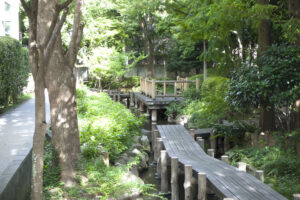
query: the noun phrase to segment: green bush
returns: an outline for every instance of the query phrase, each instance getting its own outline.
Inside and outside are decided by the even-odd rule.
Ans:
[[[244,122],[246,121],[237,120],[232,123],[228,124],[221,124],[217,123],[212,125],[212,127],[217,134],[216,136],[218,137],[220,136],[224,137],[225,136],[227,140],[227,142],[231,143],[235,146],[241,146],[245,144],[246,143],[246,139],[245,136],[246,132],[254,133],[256,131],[256,127],[254,125]]]
[[[299,192],[300,188],[300,157],[295,154],[291,149],[283,149],[276,147],[265,147],[260,149],[254,148],[235,149],[228,152],[229,157],[231,164],[236,165],[237,162],[241,161],[245,162],[250,165],[257,169],[262,169],[265,173],[265,183],[271,183],[273,188],[283,195],[291,199],[292,194]]]
[[[166,107],[166,115],[174,119],[180,114],[181,114],[183,106],[183,104],[177,103],[174,102],[170,104]]]
[[[138,87],[140,83],[140,78],[138,77],[125,77],[117,78],[113,76],[109,75],[101,74],[101,73],[96,76],[101,78],[101,85],[102,89],[113,89],[128,88]],[[89,80],[86,84],[87,84],[87,86],[94,88],[99,88],[99,80],[95,77],[92,74]]]
[[[27,49],[23,48],[20,43],[16,40],[12,38],[4,36],[6,37],[0,37],[0,96],[0,106],[6,106],[10,103],[15,103],[18,97],[22,92],[23,88],[27,85],[27,81],[29,74],[30,69],[29,67],[28,54]]]
[[[293,105],[296,99],[298,99],[300,91],[300,58],[299,54],[300,50],[300,46],[278,45],[272,45],[256,61],[257,65],[253,66],[247,65],[249,64],[244,65],[237,70],[233,71],[229,85],[228,100],[233,108],[245,112],[249,111],[250,107],[269,106],[275,105],[281,107],[288,105]]]
[[[214,122],[215,124],[219,120],[225,119],[229,112],[229,107],[225,99],[228,89],[228,79],[223,77],[211,77],[206,79],[203,83],[201,87],[201,96],[202,96],[201,100],[191,101],[186,102],[186,106],[183,113],[191,116],[190,121],[193,126],[204,128],[205,127],[210,127]]]
[[[86,89],[77,89],[77,97],[79,117],[80,139],[81,143],[83,146],[83,154],[89,157],[95,157],[99,155],[100,151],[109,151],[111,160],[113,160],[119,154],[128,148],[132,142],[132,136],[139,134],[140,127],[142,123],[142,119],[137,118],[122,104],[112,101],[108,95],[104,93],[95,93],[91,92]]]

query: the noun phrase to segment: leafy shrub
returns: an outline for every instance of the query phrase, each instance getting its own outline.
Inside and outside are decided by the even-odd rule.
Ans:
[[[166,115],[174,119],[182,112],[182,108],[183,106],[182,104],[174,103],[174,102],[170,104],[166,107]]]
[[[22,92],[23,88],[27,85],[27,81],[29,74],[30,69],[29,67],[28,54],[27,49],[23,48],[20,43],[16,40],[12,38],[4,36],[6,37],[0,37],[0,58],[1,56],[0,63],[0,105],[7,106],[9,102],[15,103],[18,97]]]
[[[234,146],[240,146],[244,144],[245,140],[245,134],[246,132],[250,132],[252,133],[256,131],[256,127],[243,121],[234,121],[233,123],[229,124],[213,124],[212,126],[214,130],[217,134],[217,138],[219,136],[226,136],[226,137],[228,141],[229,142],[234,144]]]
[[[229,90],[227,98],[233,108],[239,109],[244,112],[249,110],[250,106],[258,107],[260,105],[266,106],[275,105],[282,106],[288,103],[292,104],[298,97],[300,90],[300,59],[299,54],[300,50],[299,46],[294,47],[286,45],[274,45],[266,50],[260,58],[256,60],[257,64],[256,66],[245,65],[233,72],[229,85]]]
[[[185,108],[183,112],[191,116],[190,121],[193,126],[200,127],[208,127],[212,124],[217,122],[218,120],[225,119],[229,111],[229,107],[226,101],[225,102],[225,97],[227,93],[228,83],[228,79],[221,77],[211,77],[206,79],[203,83],[201,87],[201,96],[202,96],[201,100],[191,101],[187,102],[187,106]]]
[[[77,92],[78,96],[77,96],[79,116],[80,138],[81,144],[84,145],[84,151],[88,157],[96,157],[100,151],[108,151],[112,160],[120,153],[127,149],[131,144],[133,136],[139,134],[139,130],[142,123],[142,119],[138,119],[122,104],[112,101],[108,95],[104,93],[99,93],[101,94],[91,92],[86,89],[78,89]]]
[[[195,88],[190,88],[192,89],[189,89],[183,92],[183,94],[182,94],[185,99],[190,100],[197,100],[201,99],[201,92],[196,90]]]
[[[300,188],[300,157],[294,154],[294,152],[289,149],[281,149],[277,147],[265,147],[259,149],[253,148],[235,149],[228,152],[229,158],[232,164],[236,165],[237,162],[241,161],[245,162],[249,164],[257,169],[262,169],[265,173],[265,182],[273,184],[273,188],[283,195],[291,199],[292,195],[293,194],[298,192]]]

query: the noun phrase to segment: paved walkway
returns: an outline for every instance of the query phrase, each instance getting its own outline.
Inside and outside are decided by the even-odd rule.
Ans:
[[[2,191],[8,182],[12,177],[18,168],[30,151],[32,147],[34,130],[35,120],[35,99],[30,99],[20,105],[16,108],[5,113],[0,116],[0,192]],[[47,113],[49,113],[49,109],[47,109]]]

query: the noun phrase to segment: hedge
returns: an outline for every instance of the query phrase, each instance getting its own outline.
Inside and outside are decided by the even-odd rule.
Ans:
[[[10,103],[15,103],[18,97],[22,92],[23,88],[27,85],[27,81],[29,74],[30,69],[29,64],[28,53],[27,49],[22,47],[19,41],[9,37],[5,36],[0,38],[0,96],[0,106],[6,106]]]

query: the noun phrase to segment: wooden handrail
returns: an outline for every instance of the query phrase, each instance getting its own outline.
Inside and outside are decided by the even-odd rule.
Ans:
[[[164,81],[156,80],[154,79],[150,80],[146,78],[143,79],[142,77],[140,80],[140,85],[141,93],[154,99],[158,96],[163,96],[163,97],[167,96],[171,96],[167,94],[167,84],[174,84],[174,95],[176,98],[177,94],[177,89],[182,90],[184,91],[189,89],[190,82],[191,83],[195,83],[196,85],[196,89],[199,90],[200,88],[200,81],[198,77],[196,80],[188,80],[188,78],[183,78],[177,77],[177,80],[168,80]],[[163,95],[157,95],[156,84],[163,84]]]

